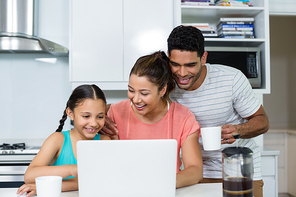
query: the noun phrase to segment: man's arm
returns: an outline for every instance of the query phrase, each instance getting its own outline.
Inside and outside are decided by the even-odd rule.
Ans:
[[[254,114],[249,117],[246,118],[248,121],[245,123],[237,125],[226,125],[222,126],[222,136],[221,136],[224,140],[223,139],[222,144],[226,144],[226,139],[228,140],[228,143],[233,143],[235,140],[233,136],[233,134],[240,134],[240,138],[245,139],[252,138],[258,136],[267,132],[269,128],[269,122],[267,114],[266,114],[264,109],[261,104],[259,109]]]

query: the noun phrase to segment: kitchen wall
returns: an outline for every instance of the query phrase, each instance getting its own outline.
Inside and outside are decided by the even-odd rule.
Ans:
[[[264,95],[263,104],[264,102],[264,107],[269,117],[271,129],[295,129],[296,127],[296,65],[296,41],[295,37],[296,27],[296,16],[270,16],[270,34],[271,78],[271,94],[267,95]]]
[[[69,83],[68,64],[69,64],[68,57],[60,57],[56,59],[56,63],[53,64],[35,61],[35,58],[56,58],[48,54],[10,54],[0,53],[0,143],[7,142],[25,142],[31,145],[41,145],[44,139],[52,133],[57,128],[68,98],[71,92],[71,84]],[[69,47],[68,33],[69,29],[69,1],[49,0],[39,1],[39,37],[50,40],[65,46]],[[65,128],[70,127],[67,122]]]

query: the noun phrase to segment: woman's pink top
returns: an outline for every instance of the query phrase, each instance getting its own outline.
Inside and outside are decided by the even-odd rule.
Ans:
[[[172,102],[168,111],[164,117],[158,122],[154,124],[146,124],[142,122],[137,118],[132,109],[131,105],[130,100],[124,100],[122,101],[111,105],[107,115],[117,124],[117,128],[119,133],[119,139],[125,140],[148,139],[173,139],[177,140],[178,144],[177,153],[177,172],[179,172],[181,164],[181,160],[179,155],[181,146],[188,136],[194,132],[198,131],[198,138],[200,134],[200,126],[192,112],[186,107],[182,105],[175,102]]]

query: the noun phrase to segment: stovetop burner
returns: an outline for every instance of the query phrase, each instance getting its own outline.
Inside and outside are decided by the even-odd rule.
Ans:
[[[12,144],[2,143],[4,144],[0,145],[0,150],[14,150],[19,149],[23,150],[26,149],[25,143],[20,143]]]
[[[4,144],[0,145],[0,155],[4,155],[21,154],[37,154],[39,151],[41,147],[29,146],[29,147],[24,144],[26,143],[18,143],[12,144],[2,143]]]

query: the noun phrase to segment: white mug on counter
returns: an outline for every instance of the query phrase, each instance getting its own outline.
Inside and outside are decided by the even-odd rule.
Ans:
[[[40,177],[36,177],[35,180],[36,185],[37,197],[59,197],[61,196],[62,178],[61,176],[42,176]]]
[[[205,128],[201,128],[201,133],[203,145],[204,150],[209,151],[213,150],[217,150],[221,149],[221,127],[203,127]]]

